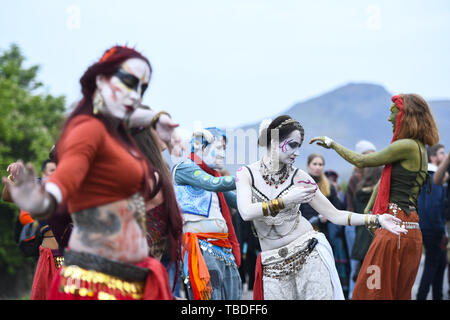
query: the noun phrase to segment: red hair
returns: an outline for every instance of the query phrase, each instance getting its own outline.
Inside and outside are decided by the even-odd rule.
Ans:
[[[102,75],[106,77],[110,77],[115,74],[122,64],[127,60],[133,58],[141,59],[147,63],[151,72],[152,70],[149,60],[136,50],[125,46],[115,46],[106,50],[99,61],[91,65],[84,73],[80,79],[81,89],[83,97],[67,119],[64,126],[60,139],[64,135],[69,124],[73,118],[79,115],[87,115],[98,118],[105,126],[110,135],[128,150],[133,151],[138,154],[137,158],[145,164],[146,177],[153,180],[153,185],[156,185],[152,167],[146,158],[141,152],[122,121],[100,113],[96,115],[93,114],[93,97],[97,88],[96,83],[96,77]],[[149,199],[156,195],[155,188],[151,189],[147,178],[144,187],[144,198]]]

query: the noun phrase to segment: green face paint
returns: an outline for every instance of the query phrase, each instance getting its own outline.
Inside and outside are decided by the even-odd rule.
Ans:
[[[399,111],[398,107],[394,104],[392,104],[390,108],[391,113],[388,119],[388,121],[392,123],[393,132],[395,132],[396,126],[396,121]]]

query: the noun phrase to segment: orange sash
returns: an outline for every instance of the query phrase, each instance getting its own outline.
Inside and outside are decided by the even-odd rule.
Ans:
[[[211,297],[212,289],[209,272],[205,261],[201,252],[198,239],[206,240],[212,244],[223,247],[230,248],[232,247],[228,239],[228,233],[192,233],[188,232],[183,235],[183,261],[187,249],[188,255],[188,262],[189,276],[195,300],[209,300]]]

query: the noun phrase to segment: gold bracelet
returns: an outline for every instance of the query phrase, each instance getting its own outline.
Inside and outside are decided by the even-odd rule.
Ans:
[[[151,122],[151,127],[155,129],[156,125],[156,124],[159,120],[162,114],[166,115],[171,118],[170,114],[164,111],[161,111],[157,113],[153,118]]]
[[[372,215],[369,223],[369,227],[367,228],[374,229],[379,228],[380,226],[379,219],[378,215]]]
[[[352,213],[349,213],[348,218],[348,226],[351,226],[351,219]]]
[[[268,204],[271,214],[275,213],[275,209],[274,205],[272,201],[269,201]]]
[[[277,199],[273,199],[272,202],[274,206],[276,212],[279,212],[280,211],[279,204]]]
[[[12,175],[10,175],[12,174],[8,175],[7,179],[13,184],[16,182],[12,179]]]
[[[263,216],[268,216],[269,214],[267,206],[267,202],[264,201],[262,204]]]
[[[279,204],[279,208],[282,209],[286,208],[285,207],[282,197],[278,197],[280,198],[277,198]]]
[[[367,213],[365,216],[365,226],[368,227],[368,219],[369,215]]]

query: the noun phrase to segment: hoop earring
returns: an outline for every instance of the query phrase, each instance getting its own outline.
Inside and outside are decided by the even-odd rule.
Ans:
[[[93,102],[93,114],[96,115],[103,109],[104,104],[104,100],[98,89],[97,89],[94,95]]]

